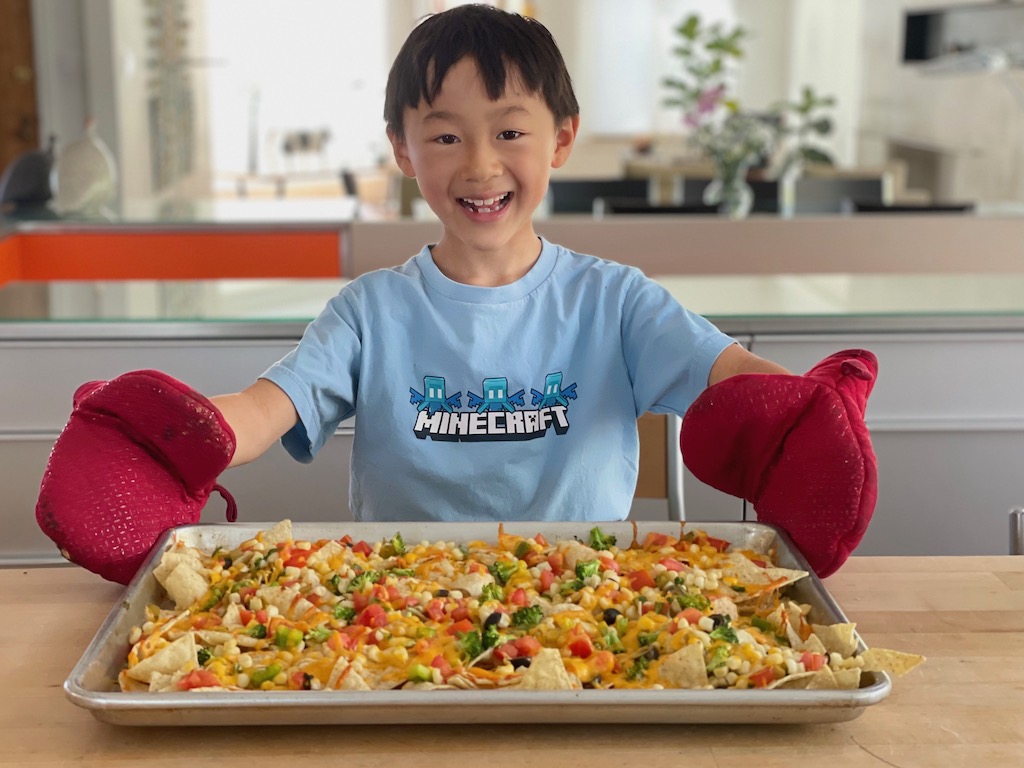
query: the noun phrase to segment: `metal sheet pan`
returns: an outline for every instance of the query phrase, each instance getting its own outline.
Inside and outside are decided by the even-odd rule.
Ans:
[[[163,551],[177,540],[202,549],[236,546],[274,523],[186,525],[167,532],[109,614],[65,682],[65,694],[74,704],[89,709],[99,721],[131,726],[453,723],[595,723],[821,723],[851,720],[890,694],[891,680],[885,673],[864,673],[859,690],[630,690],[528,691],[504,690],[371,691],[365,692],[321,691],[122,693],[115,683],[129,648],[128,636],[133,625],[142,624],[146,604],[162,601],[163,592],[152,573]],[[498,535],[496,523],[295,523],[292,530],[296,539],[340,538],[347,533],[356,539],[377,540],[401,532],[406,541],[494,541]],[[763,552],[775,548],[779,566],[811,570],[785,534],[771,526],[752,522],[688,522],[686,529],[700,528],[739,547]],[[813,573],[790,588],[794,600],[812,605],[810,620],[816,623],[847,622],[846,616]],[[543,523],[515,522],[504,525],[508,533],[529,536],[541,533],[550,540],[577,537],[585,539],[593,523]],[[639,538],[652,531],[679,535],[678,524],[669,522],[638,522]],[[633,534],[630,523],[602,523],[601,528],[627,542]]]

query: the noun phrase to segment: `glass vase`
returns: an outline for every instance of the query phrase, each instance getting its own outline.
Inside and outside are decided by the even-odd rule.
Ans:
[[[717,206],[719,214],[731,219],[741,219],[746,217],[752,209],[754,197],[753,191],[746,179],[751,163],[747,162],[716,164],[716,175],[704,190],[703,201],[706,205]]]

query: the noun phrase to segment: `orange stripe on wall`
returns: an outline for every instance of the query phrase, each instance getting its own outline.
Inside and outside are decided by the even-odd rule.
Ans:
[[[17,272],[0,271],[1,278],[28,280],[208,279],[225,278],[293,278],[340,277],[341,271],[340,233],[336,232],[275,232],[230,232],[48,233],[22,234],[3,243],[16,240],[15,258],[0,258],[0,270],[8,260],[21,263]]]
[[[15,280],[21,279],[22,270],[21,247],[21,238],[15,235],[0,240],[0,285]]]

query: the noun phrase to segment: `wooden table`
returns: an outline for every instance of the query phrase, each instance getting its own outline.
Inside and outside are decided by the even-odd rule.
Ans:
[[[311,765],[379,766],[528,765],[678,767],[690,760],[701,766],[757,768],[828,765],[838,767],[1024,766],[1024,557],[865,557],[852,559],[825,583],[870,645],[923,653],[928,663],[895,682],[892,695],[851,722],[809,726],[607,726],[389,726],[246,728],[128,728],[103,724],[64,698],[62,684],[122,590],[87,572],[69,567],[0,570],[0,656],[9,693],[0,702],[0,766],[237,765],[294,757]]]

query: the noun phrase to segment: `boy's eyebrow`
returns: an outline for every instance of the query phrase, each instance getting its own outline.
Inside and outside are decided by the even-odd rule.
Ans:
[[[423,122],[436,121],[452,121],[457,119],[457,115],[451,112],[442,110],[432,110],[423,117]],[[493,118],[502,118],[514,114],[529,114],[529,110],[522,106],[517,104],[512,104],[501,109],[494,113]]]

